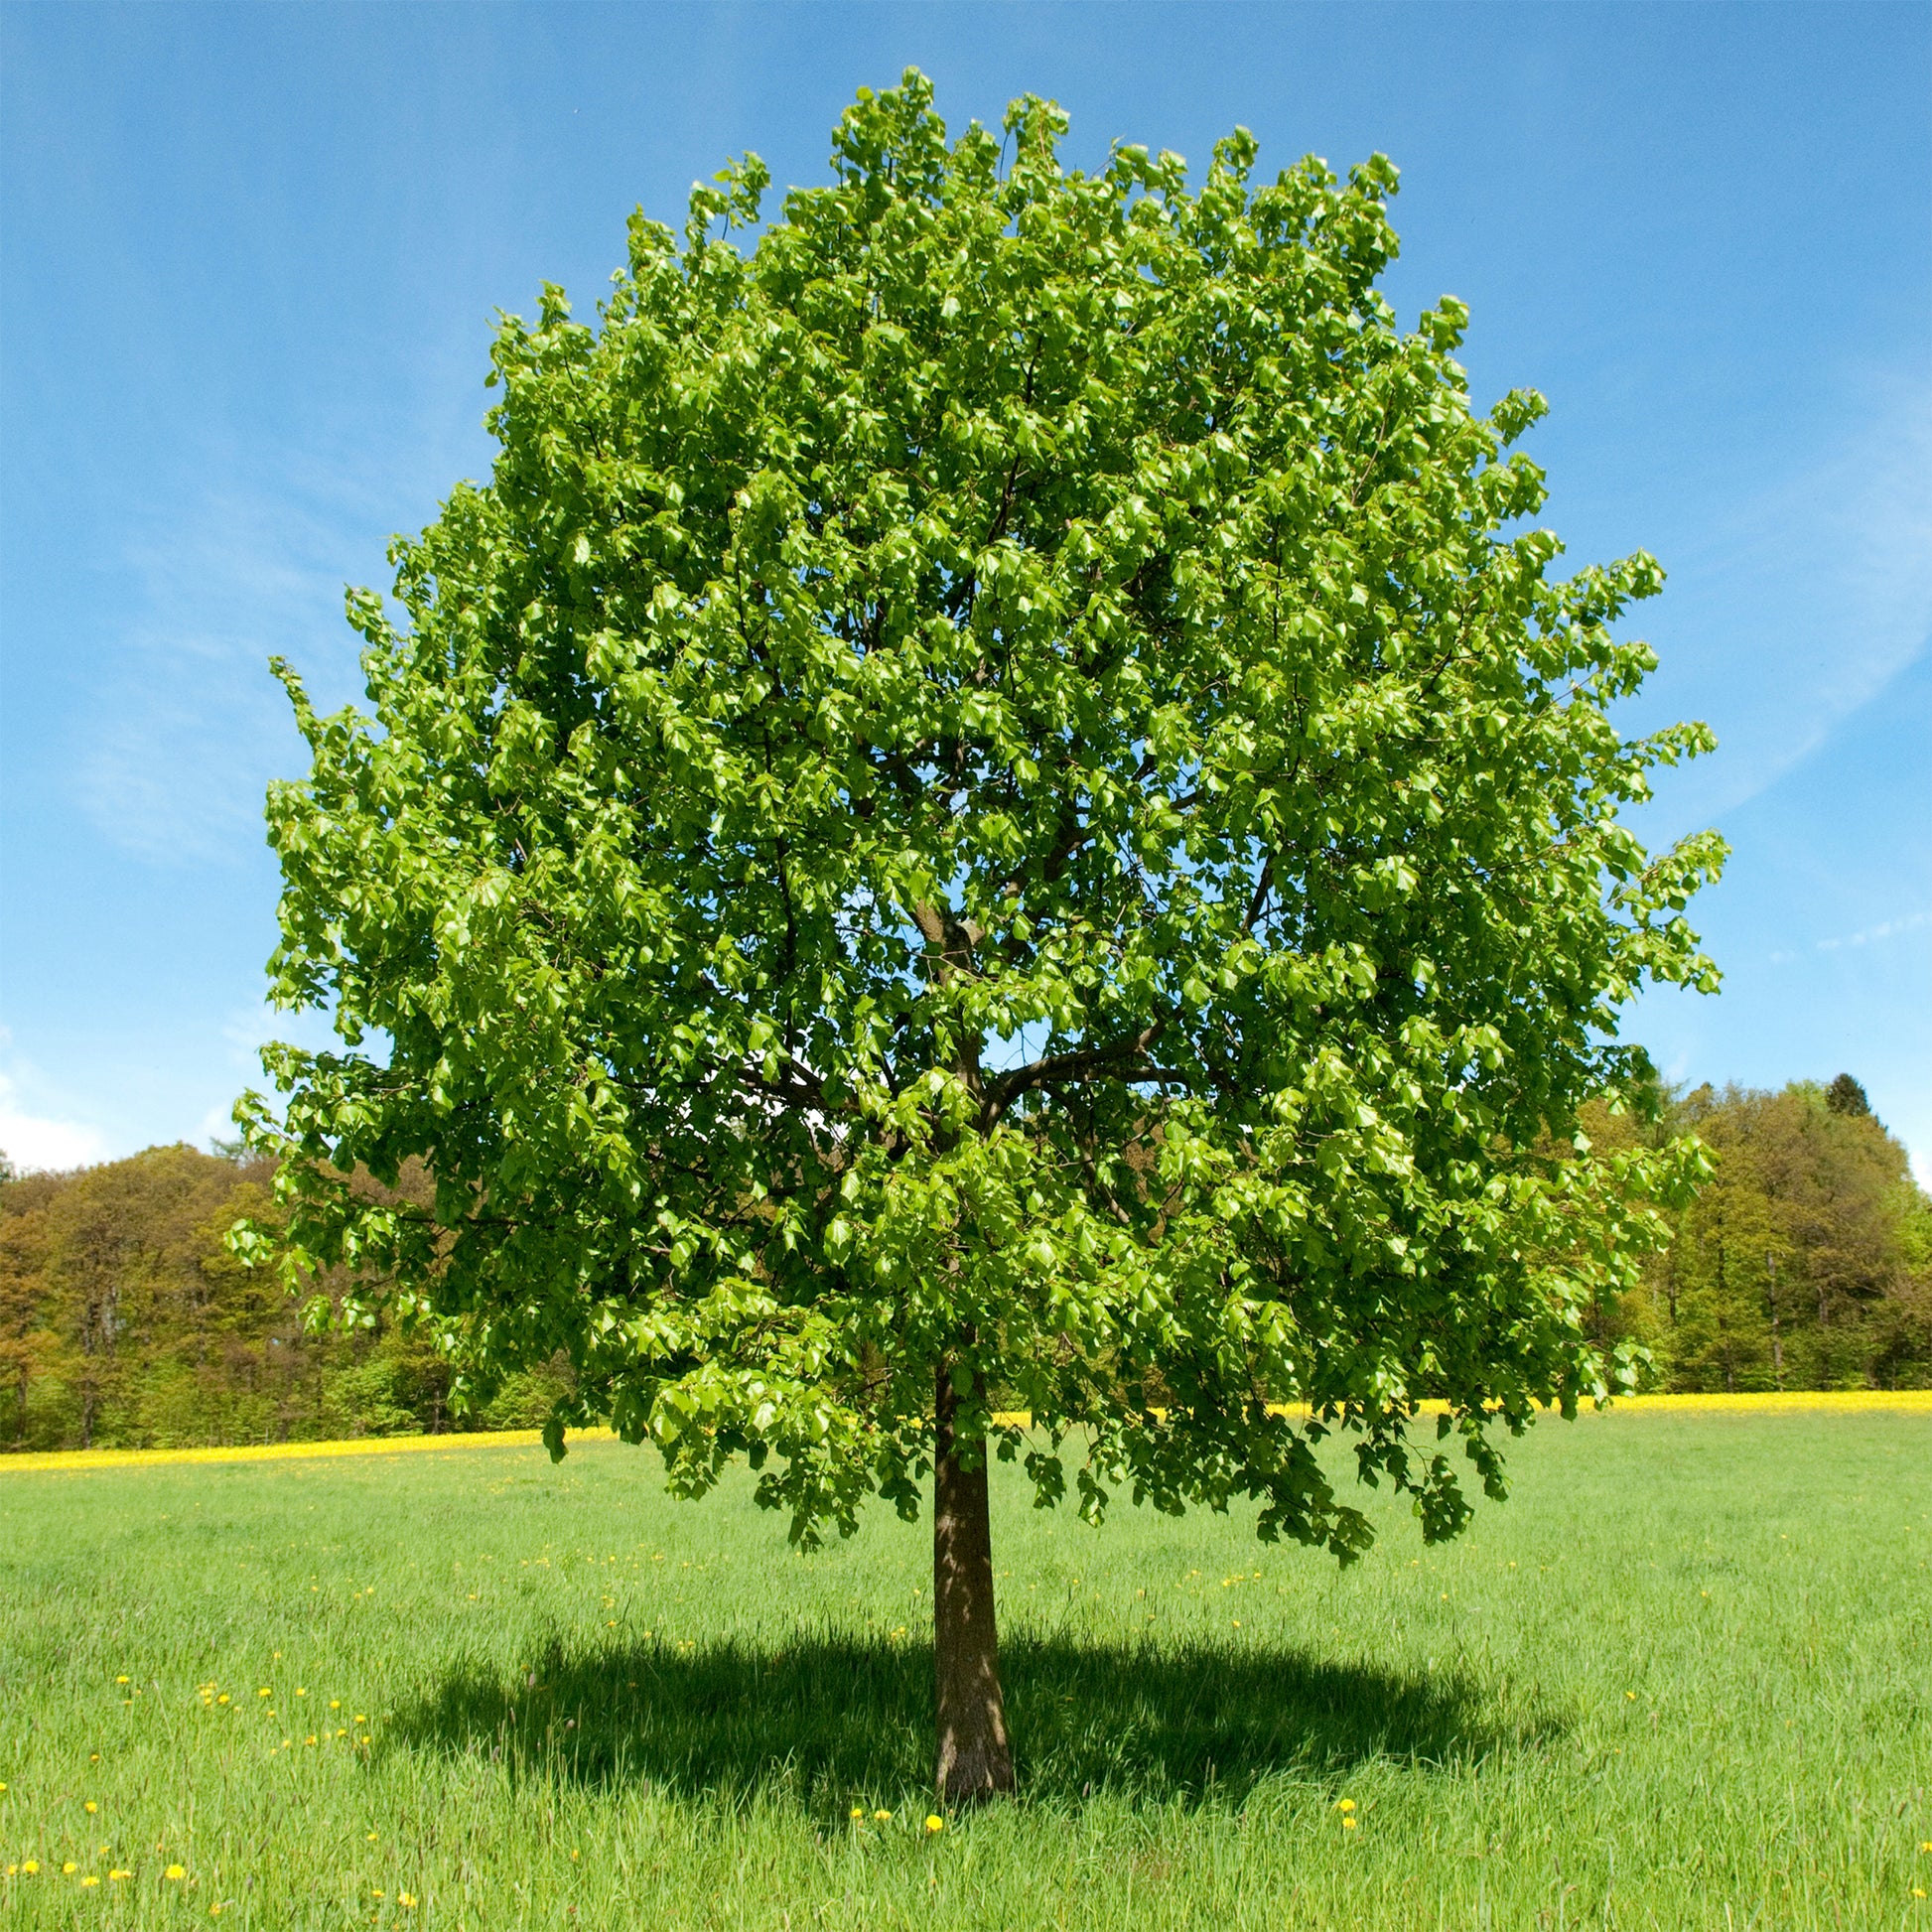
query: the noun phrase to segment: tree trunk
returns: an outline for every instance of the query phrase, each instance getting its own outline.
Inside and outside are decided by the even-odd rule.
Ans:
[[[967,1803],[1014,1790],[1015,1780],[999,1676],[988,1501],[988,1475],[983,1443],[960,1443],[953,1430],[958,1401],[946,1363],[937,1373],[934,1501],[934,1642],[937,1725],[936,1789],[942,1802]],[[975,1466],[966,1470],[958,1459],[962,1447],[975,1454]]]

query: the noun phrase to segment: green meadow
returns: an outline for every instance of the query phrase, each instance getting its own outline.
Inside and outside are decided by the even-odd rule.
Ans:
[[[839,1927],[1932,1926],[1932,1415],[1621,1413],[1538,1426],[1513,1451],[1511,1501],[1483,1507],[1461,1543],[1429,1551],[1401,1508],[1380,1502],[1376,1550],[1346,1573],[1316,1553],[1258,1545],[1241,1516],[1167,1519],[1121,1506],[1101,1531],[1034,1509],[1002,1468],[993,1505],[1008,1697],[1023,1796],[930,1829],[929,1530],[875,1511],[851,1543],[799,1557],[738,1479],[700,1506],[667,1499],[652,1454],[598,1442],[553,1468],[540,1450],[482,1446],[415,1454],[0,1475],[0,1921],[35,1926]]]

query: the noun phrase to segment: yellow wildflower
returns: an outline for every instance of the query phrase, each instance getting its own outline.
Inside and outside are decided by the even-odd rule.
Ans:
[[[405,1891],[398,1894],[398,1902],[406,1909],[413,1909],[418,1901],[414,1894]]]
[[[95,1801],[86,1801],[84,1805],[85,1812],[89,1814],[94,1814],[97,1810],[97,1805]]]
[[[928,1815],[925,1821],[925,1829],[928,1834],[935,1834],[941,1832],[945,1826],[942,1817],[936,1815]]]
[[[170,1880],[181,1880],[185,1875],[185,1868],[179,1863],[171,1863],[166,1868],[164,1876]]]
[[[893,1815],[890,1810],[881,1808],[874,1812],[875,1822],[885,1823],[891,1821]]]
[[[21,1869],[25,1874],[32,1875],[38,1873],[40,1868],[39,1862],[33,1859],[29,1859],[22,1862]]]
[[[69,1860],[63,1863],[62,1871],[66,1874],[70,1874],[76,1870],[77,1866],[74,1861]]]
[[[98,1875],[90,1873],[82,1876],[80,1882],[85,1887],[97,1887],[100,1881]]]
[[[110,1868],[108,1875],[109,1879],[113,1881],[124,1880],[132,1875],[130,1870],[126,1868]]]
[[[258,1697],[264,1699],[272,1696],[272,1689],[265,1687],[258,1690]]]
[[[1345,1815],[1341,1821],[1345,1830],[1353,1830],[1357,1828],[1358,1820],[1352,1815]]]
[[[1344,1797],[1337,1802],[1336,1808],[1343,1813],[1352,1813],[1356,1808],[1356,1803],[1352,1798]]]
[[[125,1674],[120,1674],[116,1679],[117,1684],[126,1684],[130,1682],[129,1676]]]
[[[865,1810],[863,1806],[856,1805],[851,1808],[850,1817],[855,1821],[862,1821],[865,1817]]]

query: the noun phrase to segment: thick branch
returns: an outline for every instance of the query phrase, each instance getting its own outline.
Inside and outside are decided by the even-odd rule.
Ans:
[[[987,1083],[984,1125],[990,1129],[1021,1094],[1045,1086],[1066,1084],[1104,1073],[1107,1077],[1170,1081],[1180,1077],[1171,1070],[1138,1065],[1166,1028],[1165,1016],[1136,1036],[1101,1047],[1090,1047],[1044,1057],[1001,1075]]]

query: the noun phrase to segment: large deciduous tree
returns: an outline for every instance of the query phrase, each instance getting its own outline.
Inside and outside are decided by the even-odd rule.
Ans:
[[[1658,1231],[1647,1202],[1682,1166],[1672,1151],[1597,1157],[1575,1135],[1578,1106],[1628,1074],[1616,1016],[1641,981],[1712,982],[1680,908],[1722,854],[1710,835],[1653,858],[1617,817],[1655,766],[1705,746],[1701,727],[1626,740],[1609,715],[1655,660],[1611,626],[1662,575],[1647,555],[1557,580],[1535,465],[1503,451],[1544,409],[1523,391],[1476,415],[1452,355],[1466,312],[1448,297],[1404,334],[1374,285],[1395,249],[1380,156],[1339,180],[1311,159],[1257,187],[1253,138],[1237,130],[1191,194],[1179,158],[1122,146],[1092,175],[1061,166],[1059,111],[1034,98],[949,143],[920,75],[843,116],[829,186],[797,191],[758,229],[764,167],[751,156],[696,193],[682,240],[638,215],[616,290],[586,327],[556,289],[495,339],[494,472],[394,552],[395,602],[353,594],[370,710],[320,717],[283,666],[314,763],[268,805],[285,884],[275,996],[333,1012],[343,1050],[270,1054],[286,1106],[251,1129],[285,1164],[286,1265],[381,1270],[442,1329],[472,1385],[567,1348],[578,1380],[548,1434],[606,1417],[695,1497],[742,1451],[805,1544],[879,1493],[910,1517],[932,1473],[939,1789],[958,1800],[1012,1786],[996,1652],[986,1456],[1016,1456],[1050,1502],[1073,1431],[1084,1514],[1121,1487],[1164,1510],[1255,1498],[1260,1532],[1355,1554],[1370,1536],[1315,1448],[1339,1432],[1366,1475],[1410,1492],[1431,1539],[1467,1516],[1446,1439],[1459,1437],[1487,1491],[1502,1492],[1490,1428],[1600,1394],[1618,1372],[1588,1344],[1582,1311]],[[416,1156],[435,1173],[433,1214],[351,1184]],[[1427,1398],[1447,1405],[1420,1447],[1407,1429]]]

